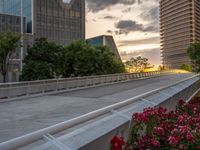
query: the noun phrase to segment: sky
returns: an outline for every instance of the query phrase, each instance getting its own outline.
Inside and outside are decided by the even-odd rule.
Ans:
[[[94,37],[100,35],[113,35],[119,51],[122,55],[123,59],[128,59],[131,57],[135,57],[140,56],[148,58],[151,64],[157,65],[161,63],[160,55],[159,18],[159,0],[86,0],[86,38]],[[129,53],[128,55],[125,53]]]

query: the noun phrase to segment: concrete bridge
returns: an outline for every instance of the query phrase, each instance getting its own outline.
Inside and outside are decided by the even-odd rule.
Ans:
[[[147,75],[136,78],[119,81],[115,82],[111,82],[106,84],[95,85],[90,87],[84,88],[82,87],[71,90],[67,90],[47,93],[34,96],[11,97],[10,99],[2,99],[2,103],[0,103],[0,143],[35,131],[44,128],[69,120],[102,108],[118,103],[125,101],[143,94],[153,90],[165,87],[181,81],[195,75],[191,73],[183,73],[185,74],[177,73],[164,73],[162,74],[157,74],[149,76]],[[65,134],[70,132],[76,128],[73,128],[65,132]],[[165,92],[164,94],[166,97],[167,95]],[[1,143],[0,148],[1,150]]]

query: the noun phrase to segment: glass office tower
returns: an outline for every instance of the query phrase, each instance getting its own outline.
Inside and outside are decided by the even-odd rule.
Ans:
[[[6,14],[18,16],[21,16],[21,0],[0,0],[0,13],[2,14]],[[24,0],[22,1],[23,3],[23,18],[24,16],[26,21],[25,32],[28,33],[32,33],[32,0]]]
[[[37,38],[46,37],[49,41],[53,41],[59,44],[67,44],[75,40],[80,39],[85,39],[85,0],[72,0],[67,2],[69,3],[64,3],[63,0],[23,0],[23,15],[26,21],[25,29],[25,33],[30,33],[33,35],[33,39]],[[21,16],[21,0],[0,0],[0,14],[6,14],[18,16]]]
[[[67,44],[75,40],[80,39],[85,39],[85,0],[72,0],[68,3],[64,3],[63,0],[33,0],[34,2],[34,31],[36,38],[42,37],[46,37],[51,41],[55,41],[56,43],[63,44]]]

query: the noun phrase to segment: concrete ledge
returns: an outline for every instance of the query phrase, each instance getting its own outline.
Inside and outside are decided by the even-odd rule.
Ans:
[[[174,109],[176,106],[178,100],[181,99],[188,100],[192,94],[194,94],[200,87],[199,81],[199,77],[196,77],[170,87],[146,97],[144,97],[125,107],[118,110],[117,109],[118,113],[107,114],[107,116],[97,120],[73,131],[73,132],[67,134],[59,137],[57,139],[66,149],[75,150],[79,149],[80,150],[110,150],[110,142],[111,138],[115,135],[120,135],[126,137],[128,136],[130,122],[129,117],[131,120],[132,113],[137,112],[141,112],[144,108],[156,106],[157,107],[161,106],[170,109]],[[55,145],[51,143],[47,142],[48,143],[33,148],[32,150],[55,150]]]

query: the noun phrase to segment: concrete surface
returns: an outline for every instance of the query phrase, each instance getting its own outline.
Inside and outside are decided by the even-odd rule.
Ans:
[[[30,99],[14,101],[0,104],[0,143],[8,140],[34,131],[48,126],[53,125],[84,114],[103,107],[119,102],[154,89],[174,83],[188,77],[192,76],[192,74],[179,74],[175,75],[171,74],[167,76],[156,77],[148,79],[133,81],[111,85],[74,91],[58,95],[52,95],[35,98],[30,98]]]

